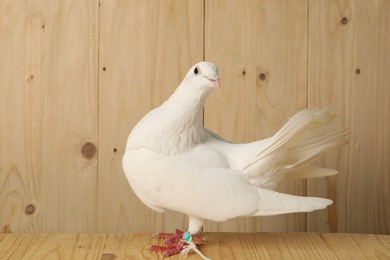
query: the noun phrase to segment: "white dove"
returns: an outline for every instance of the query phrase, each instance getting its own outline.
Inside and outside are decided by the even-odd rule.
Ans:
[[[313,160],[320,154],[340,146],[348,142],[348,132],[343,129],[338,129],[331,123],[337,117],[328,109],[305,109],[292,116],[289,120],[275,135],[270,138],[245,144],[235,144],[225,140],[202,125],[202,113],[206,98],[212,89],[219,88],[219,78],[217,66],[208,62],[199,62],[191,68],[181,83],[167,101],[144,116],[133,129],[128,138],[126,149],[123,159],[123,168],[128,181],[135,193],[144,204],[161,214],[166,209],[183,213],[189,216],[189,225],[186,232],[170,236],[165,233],[159,234],[171,242],[164,246],[150,246],[150,250],[163,250],[169,255],[181,252],[185,254],[192,248],[205,258],[196,247],[203,242],[195,234],[199,232],[205,220],[222,221],[241,216],[265,216],[297,212],[308,212],[324,208],[333,202],[328,199],[296,196],[272,191],[277,185],[279,181],[287,177],[312,178],[337,174],[336,170],[321,168],[312,165]]]

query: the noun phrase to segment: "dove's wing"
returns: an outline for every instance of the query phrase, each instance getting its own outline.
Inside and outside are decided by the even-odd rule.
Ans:
[[[251,215],[257,211],[258,194],[256,190],[240,172],[228,168],[226,159],[217,152],[200,145],[187,154],[176,156],[166,156],[152,152],[143,148],[126,152],[123,159],[123,165],[126,176],[133,189],[141,200],[150,207],[160,211],[164,208],[184,213],[188,215],[218,221],[222,221],[240,215]]]
[[[253,160],[258,154],[269,146],[271,142],[271,138],[267,138],[265,139],[247,143],[239,144],[241,143],[232,143],[226,140],[222,137],[215,133],[207,129],[204,130],[208,133],[208,137],[205,141],[205,145],[209,146],[212,149],[218,150],[220,152],[226,157],[230,168],[238,170],[244,169],[247,165],[253,161]]]
[[[131,150],[125,153],[123,164],[125,172],[129,182],[140,199],[151,208],[161,212],[164,208],[184,213],[190,216],[217,221],[221,221],[240,216],[284,214],[283,213],[310,211],[326,207],[332,202],[326,199],[301,197],[284,194],[255,187],[249,183],[249,179],[240,171],[229,169],[227,160],[220,152],[212,149],[205,145],[200,145],[187,154],[178,156],[166,156],[143,149]]]

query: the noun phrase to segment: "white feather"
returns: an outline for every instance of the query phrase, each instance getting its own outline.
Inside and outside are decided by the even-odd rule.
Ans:
[[[206,97],[212,89],[219,86],[219,78],[216,66],[207,62],[201,62],[192,67],[181,84],[169,99],[160,106],[149,113],[136,125],[129,136],[123,160],[123,166],[127,179],[135,193],[147,206],[159,212],[169,209],[187,214],[190,218],[189,232],[196,233],[202,227],[204,220],[223,221],[234,217],[258,215],[262,216],[295,212],[307,212],[326,207],[332,203],[327,199],[302,197],[279,193],[267,190],[276,187],[277,183],[286,177],[310,178],[335,174],[338,171],[311,166],[314,158],[322,153],[347,143],[347,131],[337,129],[330,123],[336,118],[329,110],[307,109],[299,112],[277,133],[273,137],[246,144],[234,144],[229,142],[202,126],[201,116]]]

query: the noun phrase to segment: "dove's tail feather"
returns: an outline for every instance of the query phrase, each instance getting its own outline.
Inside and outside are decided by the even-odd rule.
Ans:
[[[346,129],[336,129],[333,123],[337,116],[328,109],[305,109],[295,114],[271,139],[268,146],[264,149],[249,163],[245,166],[243,170],[251,179],[251,184],[264,188],[274,188],[281,178],[282,179],[288,176],[302,178],[309,178],[327,176],[336,174],[338,171],[313,166],[309,164],[321,154],[341,146],[347,143],[350,135]]]
[[[332,204],[332,200],[314,197],[305,197],[297,196],[286,194],[281,193],[270,190],[258,188],[258,194],[260,198],[258,207],[258,211],[253,216],[266,216],[299,212],[310,212],[316,210],[323,209]]]

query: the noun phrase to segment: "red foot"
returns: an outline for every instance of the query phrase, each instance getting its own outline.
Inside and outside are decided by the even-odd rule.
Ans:
[[[174,255],[180,253],[187,244],[183,237],[184,232],[178,229],[176,229],[176,233],[157,233],[153,235],[154,237],[158,238],[162,238],[164,241],[164,245],[151,245],[145,248],[152,251],[157,251],[164,252],[164,257],[166,257]],[[198,248],[202,245],[204,244],[205,240],[204,238],[198,235],[192,235],[192,240],[194,243]]]

